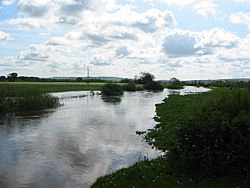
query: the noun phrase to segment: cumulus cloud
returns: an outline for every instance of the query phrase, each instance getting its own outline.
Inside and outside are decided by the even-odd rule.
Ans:
[[[112,60],[110,59],[108,59],[104,57],[99,56],[97,57],[93,57],[93,58],[90,63],[91,65],[98,66],[107,66],[112,64]]]
[[[215,50],[219,48],[226,49],[230,49],[236,47],[238,43],[241,39],[235,35],[231,32],[219,28],[215,28],[207,31],[197,32],[196,32],[177,30],[176,30],[172,32],[166,36],[162,45],[162,51],[167,55],[170,57],[176,57],[185,56],[198,55],[196,56],[205,55],[209,55],[213,54]]]
[[[2,31],[0,31],[0,43],[9,39],[10,39],[10,34],[8,33],[6,33]]]
[[[166,3],[164,4],[170,5],[185,6],[193,4],[196,0],[184,0],[186,1],[180,0],[157,0],[159,2]],[[155,0],[144,0],[147,2],[154,2]]]
[[[63,37],[54,37],[50,38],[47,42],[45,42],[46,45],[55,46],[69,45],[69,41],[65,38]]]
[[[7,6],[11,5],[16,1],[14,0],[2,0],[0,3],[0,5]]]
[[[162,47],[163,52],[169,56],[173,57],[194,55],[198,50],[197,46],[197,40],[194,34],[193,34],[189,32],[181,31],[177,31],[172,33],[171,33],[165,37]]]
[[[150,9],[152,10],[147,11],[141,15],[136,18],[139,20],[137,20],[133,23],[131,25],[140,29],[145,32],[154,32],[158,30],[159,28],[164,27],[173,27],[176,25],[176,21],[172,13],[168,11],[164,12],[154,9]]]
[[[229,20],[231,23],[238,24],[244,24],[248,26],[248,29],[250,29],[250,13],[248,12],[237,12],[239,13],[232,14],[230,15]]]
[[[215,15],[218,7],[219,6],[212,1],[213,0],[209,0],[207,1],[203,1],[194,5],[194,9],[196,13],[202,16],[206,17],[210,14]]]
[[[48,11],[51,4],[52,3],[51,0],[42,0],[44,1],[36,0],[20,0],[17,7],[20,12],[26,14],[27,16],[34,17],[41,17],[45,15]]]
[[[234,2],[241,3],[245,3],[250,4],[250,0],[233,0]]]
[[[209,15],[215,15],[217,11],[218,5],[216,4],[214,0],[184,0],[186,1],[180,0],[145,0],[146,2],[150,2],[152,3],[157,2],[157,1],[165,4],[169,6],[177,6],[184,7],[191,6],[196,13],[200,15],[205,17]]]
[[[74,0],[70,1],[65,1],[65,3],[62,3],[60,7],[60,12],[66,15],[72,16],[76,16],[80,14],[84,9],[87,10],[91,8],[91,0]]]
[[[43,27],[47,27],[46,26],[49,22],[49,20],[40,19],[36,18],[11,18],[13,19],[6,20],[3,22],[10,25],[15,26],[19,29],[23,30],[27,30],[38,29]]]
[[[55,19],[55,23],[58,24],[63,24],[72,25],[76,25],[79,21],[79,19],[77,18],[72,17],[63,15],[63,16],[56,17]]]
[[[200,47],[201,45],[201,48],[224,48],[229,49],[237,46],[237,45],[240,40],[240,38],[231,32],[220,28],[215,28],[208,31],[205,31],[201,32],[201,38],[199,44]]]
[[[33,63],[38,61],[39,62],[45,62],[49,57],[48,52],[47,52],[45,47],[41,45],[31,45],[29,49],[20,52],[17,57],[17,61],[21,62],[22,63],[29,63],[27,64]]]

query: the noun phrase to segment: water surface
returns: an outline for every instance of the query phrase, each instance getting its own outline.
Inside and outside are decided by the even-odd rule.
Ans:
[[[202,88],[187,87],[179,92],[165,90],[159,93],[143,92],[125,93],[121,100],[110,102],[105,101],[99,95],[83,97],[89,92],[69,92],[52,94],[61,98],[61,101],[64,105],[56,109],[38,113],[28,114],[5,115],[0,117],[0,187],[44,187],[48,188],[81,187],[88,187],[99,177],[120,168],[128,166],[145,157],[152,158],[156,157],[160,154],[142,141],[142,137],[135,134],[135,131],[147,130],[149,128],[153,128],[155,124],[153,117],[155,114],[155,104],[160,103],[169,93],[184,94],[187,92],[195,92],[206,91]]]

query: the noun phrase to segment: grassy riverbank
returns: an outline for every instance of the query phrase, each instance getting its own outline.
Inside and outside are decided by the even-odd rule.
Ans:
[[[155,119],[158,123],[154,129],[149,130],[145,138],[149,144],[166,153],[163,157],[153,160],[140,162],[128,168],[120,170],[112,174],[98,178],[92,187],[125,187],[158,187],[171,188],[175,187],[184,188],[247,188],[250,183],[248,177],[249,167],[248,156],[250,149],[249,145],[250,141],[250,116],[249,112],[250,100],[250,95],[248,91],[243,89],[232,89],[216,88],[211,92],[207,93],[183,96],[174,95],[164,100],[162,104],[157,105],[157,115]]]
[[[59,100],[58,98],[53,96],[49,94],[46,93],[49,91],[54,91],[55,89],[52,83],[51,87],[50,85],[45,85],[37,83],[33,83],[17,82],[10,83],[4,82],[5,83],[0,83],[0,113],[19,112],[34,111],[41,110],[58,107],[60,105]]]
[[[92,188],[238,188],[248,188],[249,183],[244,178],[236,177],[231,177],[209,178],[205,179],[195,180],[189,177],[184,176],[180,176],[174,175],[168,162],[168,161],[162,158],[158,158],[160,159],[148,160],[139,162],[132,166],[127,168],[122,169],[114,173],[98,178],[96,182],[92,186]]]
[[[80,82],[0,82],[0,113],[33,111],[46,109],[51,108],[55,108],[59,106],[59,99],[47,93],[57,92],[76,91],[83,91],[100,90],[107,83],[93,82],[88,83]],[[122,83],[117,83],[120,85],[125,85]]]

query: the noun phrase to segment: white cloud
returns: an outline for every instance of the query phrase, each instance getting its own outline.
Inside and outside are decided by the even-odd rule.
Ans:
[[[10,34],[8,33],[6,33],[2,31],[0,31],[0,42],[2,42],[10,39]]]
[[[241,3],[245,3],[250,4],[250,0],[233,0],[234,2]]]
[[[52,1],[50,0],[42,0],[44,1],[36,0],[20,0],[17,7],[20,12],[26,14],[27,16],[34,17],[41,17],[45,15],[49,10],[50,6],[52,5]]]
[[[250,13],[246,12],[238,12],[240,13],[231,14],[229,18],[229,20],[231,23],[238,24],[244,24],[248,26],[248,29],[250,29]]]
[[[163,52],[169,56],[172,57],[185,56],[194,55],[198,50],[197,46],[196,48],[197,40],[194,34],[189,32],[181,31],[177,30],[179,31],[176,31],[167,35],[164,40],[162,47]]]
[[[2,0],[0,4],[1,5],[7,6],[11,5],[16,1],[14,0]]]
[[[36,18],[11,18],[13,19],[6,20],[3,22],[10,25],[15,26],[19,29],[23,30],[27,30],[38,29],[44,27],[44,28],[47,27],[48,24],[51,23],[51,20],[48,20]]]
[[[162,12],[156,9],[150,9],[142,14],[134,13],[135,17],[134,16],[134,21],[132,21],[131,25],[140,29],[145,32],[154,32],[160,28],[163,27],[172,27],[176,26],[176,21],[172,13],[169,11]],[[136,19],[137,17],[137,21]]]
[[[41,45],[31,45],[29,49],[20,52],[17,57],[17,61],[19,61],[26,64],[28,63],[28,64],[36,62],[45,62],[49,57],[48,53],[47,48]]]
[[[156,0],[156,1],[164,3],[168,5],[171,5],[184,6],[190,5],[196,2],[196,0],[184,0],[186,1],[180,0]],[[155,2],[155,0],[144,0],[147,2]]]
[[[189,7],[193,7],[191,8],[199,15],[206,17],[209,15],[216,15],[218,6],[215,2],[214,0],[146,0],[144,1],[153,3],[158,1],[159,2],[164,3],[169,6]]]
[[[104,66],[107,66],[112,64],[112,59],[107,58],[100,56],[95,56],[95,58],[94,56],[90,62],[90,66],[91,65],[99,67],[102,66],[100,67]]]
[[[50,38],[47,42],[46,40],[45,44],[51,46],[56,46],[69,45],[69,42],[66,38],[62,37],[54,37]]]
[[[203,1],[195,5],[194,8],[195,12],[200,15],[206,17],[211,14],[211,15],[215,15],[217,11],[218,5],[213,2],[212,0],[207,0],[209,1]]]
[[[228,49],[236,47],[238,42],[240,41],[240,38],[228,31],[219,28],[215,28],[207,31],[197,32],[195,32],[179,30],[174,30],[167,35],[165,37],[164,41],[162,45],[162,51],[167,55],[170,57],[174,57],[189,56],[195,55],[199,56],[204,55],[210,55],[214,53],[217,49],[217,48]]]

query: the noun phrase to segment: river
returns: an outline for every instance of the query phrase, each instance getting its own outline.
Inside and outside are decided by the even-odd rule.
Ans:
[[[29,114],[4,115],[0,116],[0,187],[8,188],[17,187],[38,187],[53,188],[76,187],[89,187],[98,177],[135,163],[136,161],[141,160],[145,157],[150,158],[154,158],[161,154],[158,151],[154,150],[142,140],[142,136],[137,135],[134,131],[140,131],[149,129],[154,127],[155,104],[159,103],[172,92],[176,94],[183,94],[191,92],[202,92],[207,90],[203,88],[187,87],[179,92],[166,90],[157,93],[147,92],[135,92],[131,93],[127,92],[121,97],[121,100],[109,102],[102,99],[100,95],[82,97],[89,92],[75,92],[53,93],[53,95],[60,97],[63,105],[56,109]]]

